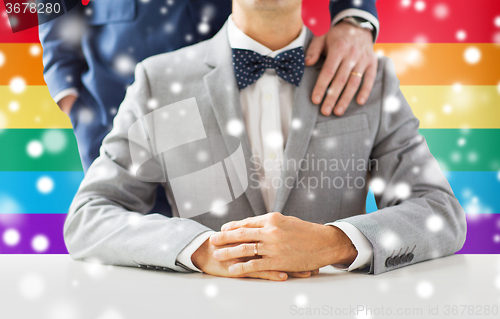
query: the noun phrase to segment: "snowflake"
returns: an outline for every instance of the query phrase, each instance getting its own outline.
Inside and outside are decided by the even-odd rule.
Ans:
[[[45,235],[39,234],[32,238],[31,245],[34,251],[41,253],[45,252],[48,249],[49,245],[49,241],[47,237]]]
[[[29,142],[27,146],[27,152],[29,156],[33,158],[37,158],[41,156],[43,153],[44,149],[42,143],[36,140]]]
[[[426,3],[423,1],[416,1],[414,6],[416,11],[417,11],[421,12],[425,10],[426,6]]]
[[[463,30],[459,30],[458,32],[457,30],[456,37],[458,41],[464,41],[466,39],[467,35],[465,31]]]
[[[436,215],[433,215],[427,219],[426,225],[429,230],[433,232],[436,232],[442,229],[444,224],[443,220],[440,216]]]
[[[229,134],[234,136],[238,136],[242,133],[244,128],[243,124],[240,120],[234,119],[232,120],[230,120],[227,125],[227,130]]]
[[[22,296],[30,300],[34,300],[39,298],[44,293],[45,289],[45,283],[43,279],[40,275],[34,274],[25,274],[21,279],[19,286],[19,290]]]
[[[51,193],[54,188],[54,182],[50,177],[46,176],[41,176],[37,181],[36,186],[38,191],[43,194],[47,194]]]
[[[419,297],[423,299],[426,299],[432,296],[434,292],[434,287],[431,282],[427,281],[422,281],[416,285],[416,292]]]
[[[14,246],[18,244],[20,240],[20,234],[16,229],[12,228],[8,229],[3,233],[3,239],[4,243],[8,246]]]
[[[24,92],[26,88],[26,84],[25,80],[21,77],[15,77],[10,81],[9,86],[11,90],[14,94],[20,94]]]
[[[481,53],[479,49],[475,47],[470,47],[466,49],[464,53],[464,58],[467,63],[472,64],[476,64],[480,61],[481,57]]]

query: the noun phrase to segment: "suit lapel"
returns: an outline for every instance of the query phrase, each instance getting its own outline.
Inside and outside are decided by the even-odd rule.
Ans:
[[[239,92],[233,70],[232,59],[232,52],[227,37],[227,22],[222,29],[211,39],[211,43],[208,49],[205,62],[214,69],[204,76],[204,83],[210,98],[210,103],[212,107],[219,127],[222,134],[225,137],[229,134],[228,129],[228,125],[231,121],[235,121],[245,127],[242,111],[240,103]],[[237,136],[240,140],[245,157],[249,185],[245,192],[247,198],[255,215],[260,215],[266,213],[265,206],[260,189],[252,187],[249,173],[255,171],[254,165],[250,160],[252,153],[246,129],[243,129],[242,133]],[[224,138],[227,147],[228,140]]]
[[[291,125],[284,153],[284,168],[281,175],[281,186],[278,190],[274,208],[274,212],[282,212],[292,188],[285,185],[294,185],[297,175],[299,161],[304,158],[311,136],[313,132],[320,106],[314,105],[311,101],[311,95],[319,73],[318,66],[305,67],[303,77],[300,86],[296,88],[294,98],[294,103],[292,111],[292,120],[298,120],[301,124],[299,128],[293,128]]]

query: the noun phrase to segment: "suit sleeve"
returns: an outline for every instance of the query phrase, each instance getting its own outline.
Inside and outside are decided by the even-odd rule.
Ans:
[[[379,274],[397,268],[418,262],[452,254],[460,250],[465,241],[466,233],[465,212],[454,195],[450,186],[435,159],[430,152],[425,139],[418,133],[419,121],[414,115],[399,88],[399,84],[392,61],[385,58],[380,61],[380,66],[383,70],[383,84],[379,125],[371,155],[371,184],[379,211],[368,214],[354,216],[341,220],[353,225],[364,234],[373,246],[373,259],[370,273]]]
[[[167,268],[182,272],[191,271],[175,262],[181,251],[197,236],[211,229],[193,220],[175,217],[170,218],[160,214],[147,214],[154,205],[158,183],[144,182],[137,179],[132,164],[128,134],[129,127],[142,116],[141,112],[150,97],[149,83],[142,64],[137,64],[134,84],[130,86],[115,118],[113,129],[105,138],[100,151],[100,155],[90,167],[73,201],[64,225],[64,239],[71,257],[78,260],[95,260],[101,263],[125,266],[136,266],[143,265]],[[135,149],[139,152],[142,146],[137,144]]]
[[[351,16],[362,18],[368,21],[373,25],[375,29],[374,34],[374,41],[375,43],[379,33],[380,27],[376,5],[376,0],[363,0],[359,1],[353,0],[330,0],[330,12],[332,20],[332,25],[334,25],[344,18]]]
[[[76,33],[68,33],[69,30],[79,30],[83,32],[86,28],[84,20],[81,13],[81,5],[77,5],[78,6],[65,14],[51,21],[44,23],[39,26],[39,37],[43,50],[44,78],[52,98],[62,98],[58,94],[68,89],[73,88],[79,91],[81,84],[81,74],[87,67],[80,45],[81,43],[81,37]]]

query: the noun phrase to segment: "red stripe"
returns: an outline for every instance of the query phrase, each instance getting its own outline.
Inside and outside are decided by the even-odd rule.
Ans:
[[[425,38],[429,43],[500,43],[500,28],[495,26],[495,18],[500,16],[500,0],[494,0],[382,0],[378,0],[377,5],[381,27],[378,43],[411,43]],[[13,34],[10,27],[2,0],[0,0],[0,43],[39,43],[37,27]],[[415,9],[418,1],[425,3],[425,9],[420,12]],[[324,11],[324,16],[317,21],[318,25],[322,26],[329,15]],[[457,32],[461,30],[465,31],[466,36],[464,40],[457,39]],[[439,19],[436,13],[449,11],[447,17],[443,19]],[[403,1],[411,2],[407,8],[402,5]],[[306,25],[311,24],[307,20]]]
[[[500,19],[500,0],[409,0],[378,0],[377,5],[380,24],[380,33],[377,43],[412,43],[424,38],[430,43],[455,43],[459,42],[472,43],[500,43],[500,27],[495,26],[495,18]],[[456,35],[459,30],[465,31],[467,37],[463,40],[459,40]],[[417,11],[418,3],[424,3],[426,8],[422,11]],[[406,7],[402,5],[406,2],[411,4]]]

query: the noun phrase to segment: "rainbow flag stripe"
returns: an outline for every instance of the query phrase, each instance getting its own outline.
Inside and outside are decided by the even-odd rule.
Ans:
[[[500,253],[500,204],[497,199],[500,189],[500,64],[500,1],[493,0],[426,0],[423,9],[415,5],[416,1],[384,0],[377,3],[381,26],[380,34],[374,50],[394,60],[403,93],[421,123],[421,132],[446,175],[455,194],[467,213],[468,232],[465,246],[459,253]],[[9,30],[5,15],[0,12],[0,148],[0,253],[15,254],[33,254],[37,253],[68,254],[63,239],[63,226],[67,211],[83,177],[76,141],[68,118],[58,108],[51,98],[42,76],[41,48],[36,28],[14,34]],[[32,241],[37,236],[45,236],[49,245],[41,252]],[[16,244],[4,239],[5,232],[14,230],[21,236]],[[367,197],[367,213],[377,209],[373,194]]]

